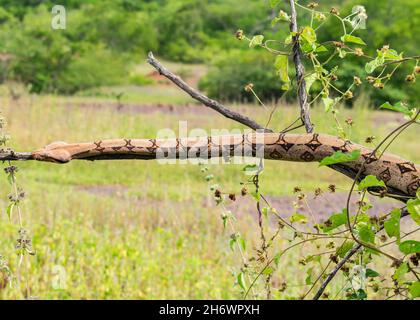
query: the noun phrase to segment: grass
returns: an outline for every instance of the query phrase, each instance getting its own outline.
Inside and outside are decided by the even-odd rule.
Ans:
[[[126,86],[103,87],[89,90],[79,93],[79,98],[77,100],[84,103],[89,102],[99,102],[97,101],[105,102],[109,101],[114,102],[118,102],[117,96],[121,94],[120,103],[152,104],[168,104],[175,105],[191,103],[194,100],[186,94],[179,94],[179,89],[167,86],[161,87],[154,85],[134,86],[136,85],[124,85]],[[75,101],[74,97],[69,97],[68,100]]]
[[[31,296],[43,299],[228,299],[241,298],[240,288],[235,283],[235,275],[242,264],[237,250],[233,254],[228,246],[231,230],[224,231],[220,217],[221,212],[209,196],[208,186],[198,166],[162,166],[153,161],[105,161],[101,162],[75,162],[65,165],[28,162],[19,164],[18,181],[27,193],[27,200],[23,203],[24,223],[32,236],[37,254],[22,267],[22,277],[28,281]],[[178,132],[178,120],[188,120],[189,129],[197,127],[205,129],[242,127],[198,105],[184,110],[177,108],[171,112],[125,112],[108,106],[113,102],[102,98],[35,96],[24,95],[17,102],[4,94],[1,98],[2,112],[8,122],[8,130],[12,137],[11,146],[17,151],[30,151],[57,140],[75,142],[118,137],[154,138],[160,129],[169,128]],[[318,168],[317,164],[267,162],[261,181],[263,192],[274,197],[288,196],[296,185],[311,193],[317,187],[325,188],[333,181],[341,189],[349,188],[349,180],[327,168]],[[403,119],[386,111],[379,113],[360,107],[352,110],[342,109],[341,118],[352,117],[355,124],[351,131],[351,139],[359,143],[373,133],[379,139]],[[276,298],[296,298],[306,290],[304,269],[297,261],[312,251],[310,244],[293,251],[282,257],[281,267],[274,275],[274,281],[289,283],[285,293],[275,292]],[[5,213],[0,216],[0,254],[7,258],[12,270],[16,270],[17,259],[13,249],[17,233],[16,216],[10,222]],[[220,184],[226,191],[239,193],[242,187],[239,183],[246,180],[239,165],[209,166],[216,179],[212,183]],[[250,255],[259,241],[258,229],[254,209],[241,206],[243,212],[234,212],[238,217],[234,227],[246,237]],[[420,161],[418,150],[418,129],[412,128],[405,132],[398,142],[390,150],[416,162]],[[280,106],[270,127],[277,129],[284,128],[298,116],[294,106]],[[319,107],[312,112],[318,132],[335,133],[331,120]],[[172,91],[143,88],[141,101],[155,102],[163,96],[172,102]],[[233,106],[262,122],[266,120],[269,112],[257,106]],[[22,298],[22,288],[14,286],[0,291],[2,299]],[[0,182],[1,207],[5,209],[9,186],[4,175]],[[379,261],[378,271],[389,274],[388,261]],[[65,275],[62,289],[57,289],[57,275],[60,271]],[[336,293],[343,279],[339,279],[329,290]],[[283,239],[276,243],[276,248],[284,248],[289,240]],[[182,93],[174,93],[176,104],[184,98]],[[87,104],[96,103],[97,107],[80,106],[80,102]]]

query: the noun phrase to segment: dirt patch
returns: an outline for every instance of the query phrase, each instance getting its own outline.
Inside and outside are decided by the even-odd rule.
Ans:
[[[147,73],[147,78],[148,78],[156,83],[160,85],[164,85],[167,86],[172,84],[172,82],[162,75],[157,71],[153,71],[148,74]]]
[[[341,212],[345,206],[347,197],[347,193],[325,193],[315,198],[310,196],[306,198],[307,205],[304,201],[297,202],[296,197],[290,196],[272,197],[267,195],[267,199],[273,208],[275,208],[283,218],[287,218],[297,212],[304,214],[309,217],[314,216],[317,223],[326,220],[331,214]],[[400,206],[401,208],[401,204],[391,199],[378,199],[370,196],[370,202],[374,207],[367,212],[372,216],[379,216],[389,212],[394,208]],[[228,205],[228,208],[234,212],[242,214],[248,214],[257,215],[254,201],[247,198]],[[359,198],[355,195],[351,202],[350,209],[352,213],[356,212],[358,207],[357,202]],[[298,208],[294,207],[298,204]]]
[[[388,124],[393,126],[397,126],[406,122],[402,114],[395,112],[382,111],[378,111],[373,113],[371,119],[372,117],[372,123],[383,124]]]
[[[128,188],[120,185],[97,185],[95,186],[80,186],[76,187],[76,190],[81,191],[83,191],[94,195],[109,196],[118,196],[122,195],[126,193]]]
[[[180,105],[168,104],[143,104],[125,103],[111,102],[108,101],[104,102],[65,102],[64,105],[65,108],[76,108],[91,109],[99,111],[108,110],[114,110],[122,113],[137,114],[152,114],[156,113],[173,114],[195,114],[206,115],[215,114],[214,111],[199,104],[191,103],[184,104]]]
[[[308,227],[326,221],[331,214],[341,212],[345,206],[347,194],[345,193],[323,194],[315,199],[310,197],[307,198],[308,206],[304,203],[300,203],[299,209],[294,208],[295,197],[291,196],[267,197],[272,207],[276,209],[282,218],[287,219],[292,215],[297,212],[305,214],[308,218]],[[103,185],[99,186],[80,186],[75,189],[98,196],[123,198],[140,211],[146,208],[156,213],[156,217],[164,217],[170,212],[181,212],[183,208],[192,206],[191,201],[177,201],[150,199],[143,199],[127,196],[128,188],[120,185]],[[250,216],[257,222],[258,218],[255,201],[248,196],[238,198],[236,202],[231,202],[226,205],[227,209],[233,212],[238,219],[244,219]],[[380,216],[390,212],[393,208],[402,207],[402,203],[389,199],[378,199],[374,197],[370,197],[370,202],[374,207],[367,212],[371,216]],[[201,202],[199,211],[204,212],[217,210],[215,203],[208,197],[203,197]],[[404,218],[401,223],[402,230],[409,231],[416,227],[415,223],[409,218]],[[350,205],[351,214],[354,215],[357,211],[357,198],[356,194]],[[271,223],[273,227],[277,225],[277,218],[272,214]]]
[[[341,212],[345,206],[347,198],[347,193],[324,193],[317,197],[307,196],[306,201],[297,201],[295,196],[266,197],[272,207],[276,209],[283,218],[287,218],[297,212],[304,214],[309,217],[313,215],[319,222],[326,220],[331,214]],[[127,194],[128,188],[121,185],[99,185],[95,186],[78,186],[75,190],[87,192],[94,195],[105,196],[121,196]],[[237,201],[228,203],[226,207],[240,216],[249,215],[257,216],[257,213],[254,200],[249,197],[240,197]],[[372,216],[379,216],[390,212],[393,208],[401,206],[400,202],[390,199],[380,199],[370,196],[369,201],[374,207],[367,212]],[[201,208],[208,208],[216,205],[205,196],[201,202]],[[357,211],[358,205],[357,206],[358,197],[355,195],[351,201],[350,210],[353,214]],[[188,201],[171,203],[171,206],[189,206],[192,204]],[[161,200],[147,199],[149,204],[155,203],[160,206]],[[132,202],[141,202],[141,200],[133,198]]]

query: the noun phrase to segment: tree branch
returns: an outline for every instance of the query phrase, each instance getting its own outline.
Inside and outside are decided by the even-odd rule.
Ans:
[[[296,73],[296,78],[298,86],[298,98],[300,106],[301,112],[301,118],[302,122],[305,126],[307,133],[311,133],[314,129],[310,118],[309,109],[308,96],[306,90],[306,82],[304,78],[305,69],[301,60],[301,50],[300,45],[298,39],[298,35],[295,35],[293,38],[294,47],[293,45],[293,59],[295,67]],[[290,27],[290,31],[296,33],[298,32],[297,15],[294,0],[290,0],[291,12]]]
[[[218,112],[224,116],[235,121],[255,130],[263,130],[266,132],[272,132],[272,130],[264,128],[264,127],[248,117],[234,111],[230,110],[218,102],[209,98],[195,89],[190,86],[178,76],[170,71],[165,67],[154,57],[152,52],[149,52],[148,57],[148,63],[152,65],[160,74],[164,76],[171,81],[181,89],[187,93],[193,98],[208,107]]]
[[[23,161],[30,160],[34,160],[32,156],[32,153],[28,152],[15,152],[12,150],[0,150],[0,161],[16,161],[20,160]]]

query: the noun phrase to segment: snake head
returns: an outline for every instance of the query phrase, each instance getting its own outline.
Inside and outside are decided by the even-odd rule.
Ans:
[[[65,163],[69,162],[72,158],[71,159],[71,154],[67,148],[68,144],[64,142],[58,141],[60,142],[55,142],[48,145],[42,149],[33,152],[32,157],[36,160],[40,161],[44,161],[58,163]]]

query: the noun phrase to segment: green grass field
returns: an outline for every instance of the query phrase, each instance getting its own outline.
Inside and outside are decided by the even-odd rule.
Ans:
[[[229,247],[230,230],[224,231],[220,217],[221,211],[214,203],[209,192],[209,183],[204,180],[199,166],[173,165],[160,165],[153,161],[113,161],[109,162],[74,162],[64,165],[31,162],[19,163],[18,182],[28,195],[22,207],[24,224],[32,236],[36,255],[27,259],[21,270],[22,286],[30,288],[30,296],[41,299],[228,299],[241,298],[240,289],[235,283],[235,274],[241,266],[241,259],[237,251],[232,253]],[[23,95],[17,102],[5,94],[1,98],[2,112],[8,122],[7,128],[12,138],[9,146],[18,151],[31,151],[54,141],[77,142],[116,137],[153,138],[159,129],[170,128],[177,132],[179,120],[188,121],[188,129],[243,128],[200,105],[181,106],[170,109],[161,109],[154,105],[148,107],[148,112],[142,112],[143,106],[118,109],[115,99],[99,98],[40,96]],[[350,180],[326,168],[318,168],[317,164],[267,162],[261,178],[262,192],[273,197],[291,195],[294,187],[299,186],[310,193],[317,187],[325,189],[331,183],[336,183],[340,191],[349,187]],[[340,118],[345,119],[351,115],[355,124],[350,134],[352,141],[361,142],[372,134],[379,139],[403,120],[393,113],[368,111],[362,104],[357,109],[341,111]],[[297,261],[310,251],[311,244],[291,251],[282,258],[281,266],[272,279],[276,284],[286,281],[289,287],[284,293],[274,292],[275,298],[296,298],[307,290],[304,271]],[[135,91],[135,96],[121,103],[132,102],[139,96],[138,104],[170,103],[175,104],[189,103],[190,99],[175,89],[144,88]],[[15,215],[10,222],[5,212],[0,215],[0,252],[8,261],[12,270],[16,270],[17,259],[14,248],[18,228]],[[235,227],[247,240],[250,255],[259,239],[255,208],[242,204],[240,212],[233,212],[238,217]],[[209,168],[215,177],[214,182],[230,192],[240,193],[240,182],[246,179],[240,165],[214,165]],[[390,150],[418,163],[420,159],[418,148],[418,129],[410,128]],[[280,105],[270,126],[278,131],[298,118],[297,107]],[[319,106],[312,111],[317,132],[334,133],[329,116]],[[265,123],[269,112],[258,106],[232,106]],[[23,298],[23,290],[15,284],[0,291],[0,298]],[[10,188],[4,173],[0,183],[1,207],[5,209]],[[60,289],[56,287],[57,270],[61,270],[65,276]],[[379,261],[378,270],[387,274],[389,261]],[[338,293],[342,279],[338,278],[328,291]],[[283,248],[288,244],[286,239],[276,242],[276,247]]]

